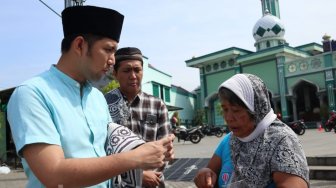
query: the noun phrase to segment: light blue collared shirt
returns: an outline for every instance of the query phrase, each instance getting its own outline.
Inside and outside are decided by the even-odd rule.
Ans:
[[[65,158],[85,158],[107,156],[104,149],[107,133],[107,125],[111,120],[106,101],[102,93],[88,83],[82,86],[82,98],[79,83],[60,71],[53,65],[49,70],[23,83],[17,87],[12,95],[8,104],[8,118],[18,154],[22,157],[22,148],[28,144],[41,143],[52,144],[61,146],[64,152]],[[22,162],[28,179],[27,187],[35,188],[40,187],[44,187],[41,183],[35,176],[23,158]],[[105,182],[94,187],[107,187]]]

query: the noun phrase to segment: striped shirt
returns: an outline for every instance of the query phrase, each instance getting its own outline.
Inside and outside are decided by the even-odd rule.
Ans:
[[[105,96],[109,107],[109,111],[114,123],[126,126],[145,141],[154,141],[163,138],[169,134],[170,126],[168,115],[168,111],[166,106],[162,100],[158,98],[143,92],[139,92],[132,102],[128,102],[126,97],[123,95],[119,89],[115,89],[108,92]]]

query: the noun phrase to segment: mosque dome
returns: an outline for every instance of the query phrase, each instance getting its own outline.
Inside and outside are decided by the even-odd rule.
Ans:
[[[266,10],[266,11],[263,17],[258,20],[253,29],[253,36],[256,42],[268,39],[277,39],[284,40],[285,29],[284,25],[278,17],[274,16],[271,14]]]

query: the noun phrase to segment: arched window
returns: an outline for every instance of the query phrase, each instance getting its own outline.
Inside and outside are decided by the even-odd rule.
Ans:
[[[219,66],[218,63],[216,63],[213,65],[213,69],[216,70],[217,70]]]
[[[222,67],[220,68],[225,68],[226,66],[226,61],[222,61],[220,66]]]

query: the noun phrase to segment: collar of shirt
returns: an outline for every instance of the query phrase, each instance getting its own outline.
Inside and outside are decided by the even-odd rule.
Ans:
[[[65,85],[68,85],[72,87],[80,89],[81,85],[75,80],[61,71],[55,66],[57,65],[52,65],[50,69],[51,72],[57,77],[63,81]],[[88,82],[87,82],[83,85],[83,89],[88,90],[92,89],[92,85]]]
[[[127,106],[134,106],[138,104],[141,100],[142,98],[143,100],[143,93],[140,89],[140,92],[135,96],[133,100],[129,102],[127,99],[126,95],[124,95],[120,89],[119,87],[118,89],[124,99],[125,102]]]

